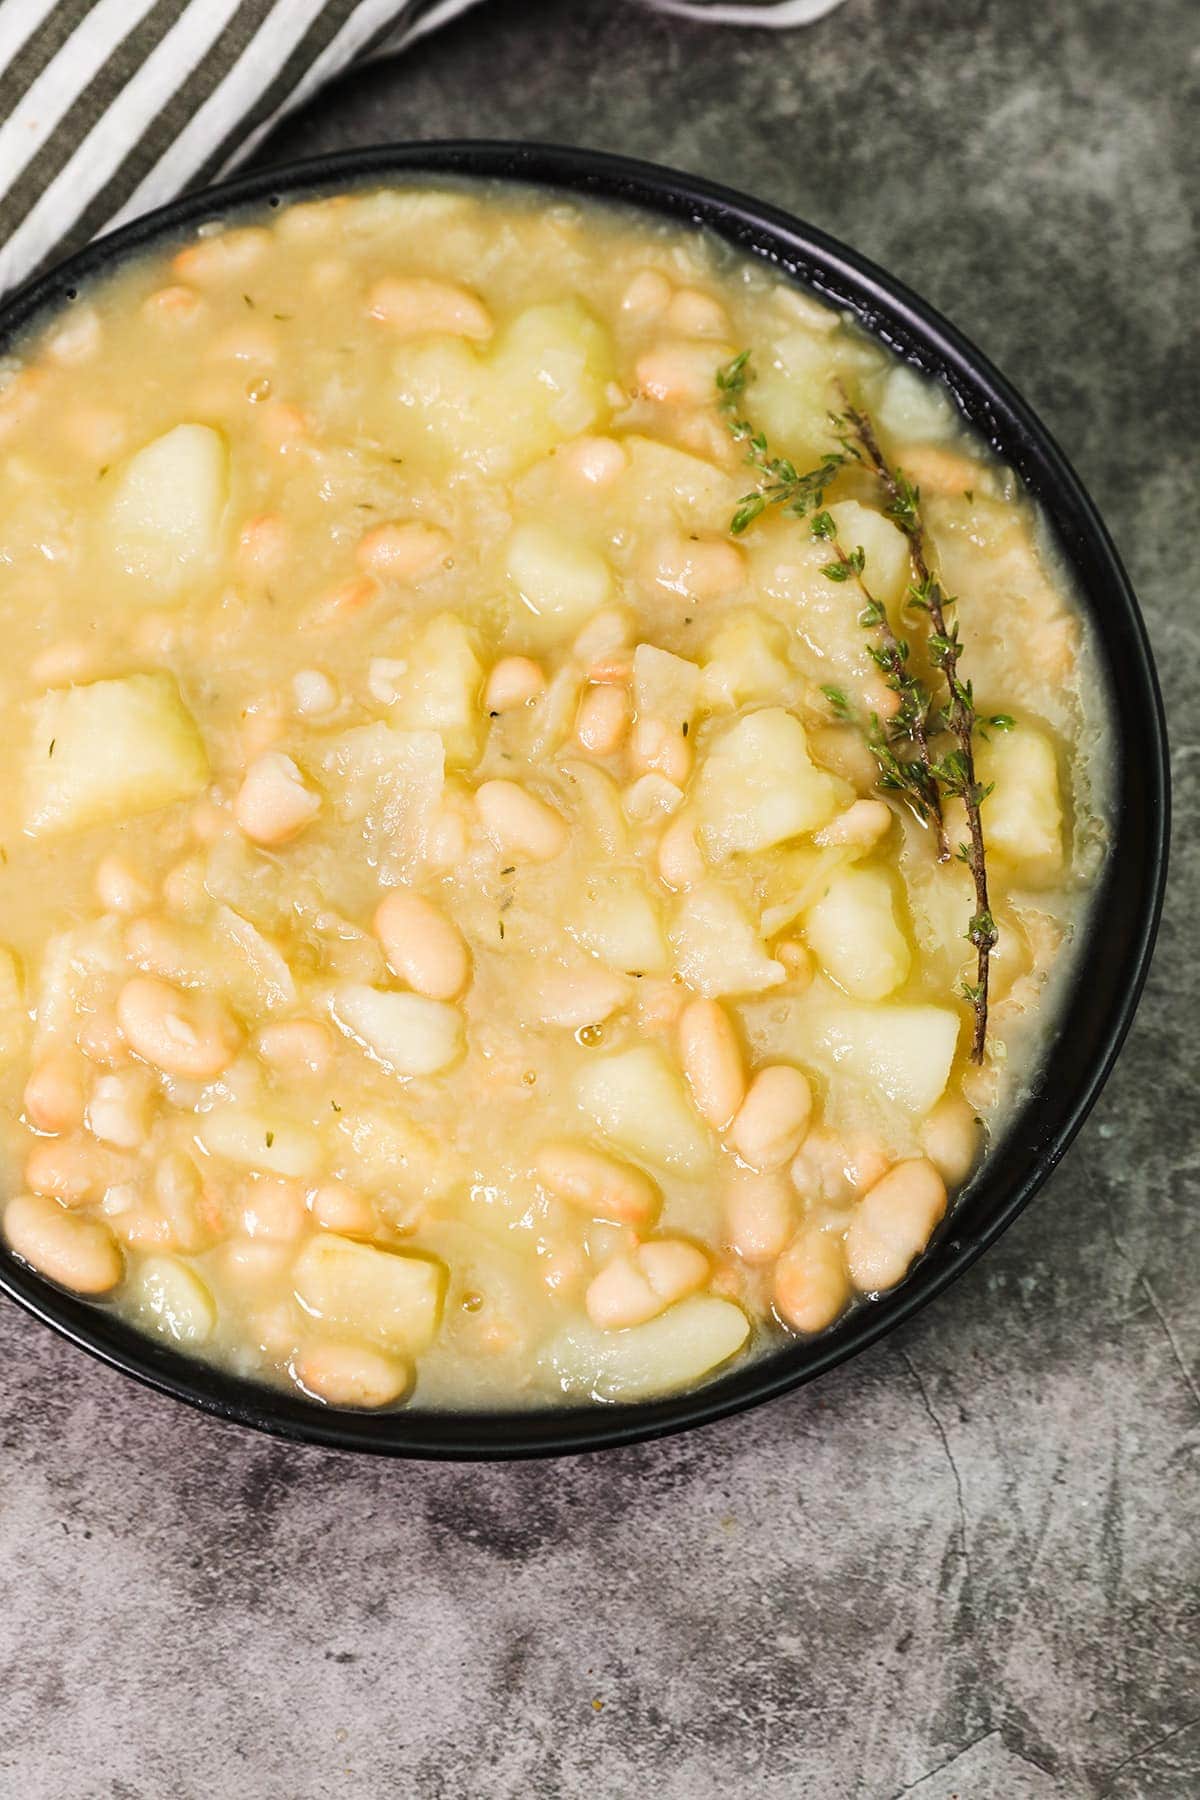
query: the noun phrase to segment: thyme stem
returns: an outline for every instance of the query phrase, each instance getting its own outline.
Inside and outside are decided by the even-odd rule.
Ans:
[[[972,688],[957,675],[961,648],[957,623],[947,623],[946,610],[954,604],[932,566],[918,489],[884,455],[869,417],[846,399],[844,416],[852,437],[888,495],[887,515],[906,535],[914,577],[912,599],[927,611],[932,629],[929,643],[932,659],[945,674],[949,697],[945,718],[957,746],[935,769],[946,789],[964,799],[971,843],[960,852],[971,871],[975,893],[975,911],[966,934],[977,955],[976,982],[965,991],[974,1008],[974,1026],[971,1061],[982,1064],[986,1043],[990,957],[999,936],[990,908],[981,807],[988,791],[976,780],[973,741],[976,719]]]
[[[836,580],[854,580],[865,604],[859,619],[864,628],[875,632],[879,641],[870,654],[901,702],[894,717],[887,722],[890,737],[910,740],[918,749],[918,759],[899,764],[880,726],[868,734],[868,743],[879,762],[886,786],[903,786],[919,815],[935,829],[939,862],[948,861],[950,853],[944,822],[940,792],[928,739],[928,722],[932,698],[908,667],[909,646],[897,638],[884,605],[871,591],[864,574],[865,560],[861,551],[848,552],[837,536],[833,516],[823,511],[813,519],[813,537],[829,541],[837,559],[822,572]]]

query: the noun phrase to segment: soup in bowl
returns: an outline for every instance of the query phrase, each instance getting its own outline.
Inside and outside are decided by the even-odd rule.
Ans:
[[[0,966],[5,1241],[20,1265],[176,1350],[324,1409],[488,1411],[651,1402],[821,1337],[899,1288],[1038,1082],[1111,837],[1109,706],[1092,636],[1037,505],[937,385],[865,333],[856,317],[713,234],[628,207],[507,183],[388,180],[205,221],[103,271],[15,344],[0,397],[0,604],[8,648]]]

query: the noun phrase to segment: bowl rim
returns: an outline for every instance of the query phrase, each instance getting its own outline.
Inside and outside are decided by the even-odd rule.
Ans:
[[[948,388],[959,411],[1016,470],[1041,507],[1094,628],[1114,721],[1113,836],[1093,905],[1092,919],[1121,920],[1120,970],[1098,986],[1079,957],[1069,991],[1061,997],[1052,1048],[1070,1058],[1068,1078],[1050,1103],[1041,1084],[1019,1105],[997,1145],[903,1283],[815,1339],[791,1342],[688,1392],[640,1403],[468,1412],[407,1409],[381,1413],[340,1412],[206,1365],[147,1338],[106,1309],[57,1289],[0,1247],[0,1288],[41,1321],[104,1363],[205,1412],[291,1440],[337,1449],[437,1460],[511,1460],[613,1448],[711,1423],[789,1392],[867,1348],[945,1291],[1018,1216],[1065,1153],[1095,1102],[1128,1032],[1149,968],[1167,875],[1170,786],[1165,716],[1145,626],[1122,562],[1090,497],[1050,433],[991,361],[933,307],[862,255],[783,210],[689,173],[596,150],[536,142],[458,139],[380,144],[261,168],[175,200],[94,241],[0,301],[0,352],[42,315],[73,301],[83,287],[127,259],[215,218],[379,182],[495,181],[620,205],[714,232],[742,253],[769,260],[786,277],[856,315],[863,329]],[[996,1190],[985,1215],[965,1229],[964,1203]],[[1069,1032],[1086,1026],[1086,1053]]]

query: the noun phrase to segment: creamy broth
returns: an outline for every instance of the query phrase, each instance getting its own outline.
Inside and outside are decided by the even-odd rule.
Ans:
[[[823,304],[711,239],[623,212],[481,189],[365,191],[215,226],[100,283],[18,348],[0,395],[0,590],[7,731],[0,802],[0,1070],[7,1242],[33,1267],[197,1355],[333,1405],[487,1406],[648,1397],[832,1324],[852,1304],[901,1282],[1036,1068],[1054,994],[1104,842],[1102,721],[1079,619],[1027,501],[931,386]],[[777,506],[734,535],[730,520],[755,478],[719,407],[716,372],[749,346],[755,371],[744,405],[797,470],[820,463],[840,390],[868,409],[890,457],[916,484],[981,716],[1001,720],[976,736],[996,943],[986,1061],[971,1063],[971,875],[879,780],[863,723],[894,708],[854,583],[828,579],[829,546]],[[868,469],[836,471],[824,504],[927,682],[907,544]],[[964,838],[961,801],[948,802],[949,842]]]

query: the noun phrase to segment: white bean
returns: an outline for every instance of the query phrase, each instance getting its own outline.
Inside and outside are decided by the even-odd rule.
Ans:
[[[356,549],[356,559],[360,567],[383,580],[398,582],[417,581],[444,563],[452,548],[452,541],[445,531],[420,520],[386,522],[374,527],[363,536]]]
[[[649,397],[670,404],[700,404],[712,400],[715,393],[716,370],[726,359],[723,346],[680,339],[665,340],[643,354],[636,363],[635,375],[638,390]]]
[[[783,1321],[795,1331],[808,1333],[823,1330],[835,1321],[846,1305],[851,1293],[842,1243],[837,1233],[808,1225],[800,1231],[780,1256],[775,1269],[773,1298],[776,1310]]]
[[[828,825],[813,834],[813,842],[822,846],[850,846],[860,848],[872,847],[891,829],[892,813],[883,801],[859,798]]]
[[[60,1139],[36,1143],[30,1151],[25,1168],[25,1184],[37,1195],[56,1199],[69,1206],[80,1205],[97,1198],[129,1168],[127,1164],[84,1139]]]
[[[724,307],[714,298],[695,288],[682,288],[675,293],[666,309],[666,323],[673,330],[687,337],[721,337],[729,330],[729,319]]]
[[[761,1173],[734,1165],[729,1171],[724,1193],[725,1240],[742,1261],[753,1266],[771,1262],[780,1255],[790,1239],[794,1226],[794,1201],[787,1179],[777,1171]]]
[[[420,277],[385,277],[374,284],[367,297],[367,314],[403,336],[445,334],[480,340],[490,336],[493,329],[491,315],[477,296],[457,284]]]
[[[134,977],[121,989],[117,1002],[117,1018],[126,1041],[140,1058],[165,1073],[187,1079],[207,1081],[220,1074],[234,1058],[240,1039],[230,1015],[215,997],[194,991],[185,992],[153,977]]]
[[[658,270],[647,268],[639,271],[633,276],[621,300],[621,307],[623,311],[643,320],[656,317],[665,311],[670,302],[673,290],[670,281]]]
[[[411,1369],[402,1359],[365,1345],[349,1342],[330,1342],[314,1345],[300,1352],[291,1365],[293,1374],[299,1385],[312,1395],[337,1408],[376,1409],[392,1404],[403,1396],[411,1382]]]
[[[121,1282],[124,1267],[122,1255],[110,1231],[102,1222],[65,1211],[55,1200],[27,1194],[10,1200],[4,1214],[4,1235],[15,1254],[42,1274],[74,1292],[91,1295],[109,1292]]]
[[[484,692],[484,707],[487,712],[498,715],[526,705],[545,689],[545,676],[539,664],[529,658],[520,655],[501,658],[493,667]]]
[[[130,1069],[102,1075],[95,1082],[87,1104],[86,1120],[89,1131],[100,1141],[121,1149],[138,1149],[145,1140],[147,1133],[147,1112],[150,1096],[149,1078],[144,1071]]]
[[[292,1243],[301,1235],[309,1217],[303,1186],[294,1180],[261,1174],[248,1180],[240,1190],[240,1228],[249,1239],[269,1243]]]
[[[24,1090],[23,1105],[26,1118],[36,1130],[56,1134],[76,1129],[82,1123],[85,1103],[84,1068],[79,1056],[69,1051],[58,1051],[50,1054],[32,1070]]]
[[[924,1122],[920,1134],[922,1148],[948,1184],[954,1186],[961,1184],[971,1172],[978,1155],[981,1136],[981,1124],[973,1108],[961,1096],[946,1095],[933,1109]]]
[[[254,842],[268,846],[280,844],[292,838],[311,822],[320,809],[320,798],[306,784],[295,762],[289,757],[277,751],[267,751],[257,757],[250,765],[234,801],[234,816],[242,832]]]
[[[679,1021],[680,1052],[684,1070],[697,1110],[714,1129],[724,1130],[738,1111],[746,1094],[746,1080],[739,1043],[729,1016],[718,1000],[697,998],[684,1008]]]
[[[385,897],[374,914],[374,930],[381,943],[390,970],[418,993],[437,1000],[452,1000],[462,992],[470,975],[470,958],[466,943],[454,923],[432,902],[406,888],[396,888]]]
[[[709,1274],[709,1260],[696,1246],[680,1238],[649,1241],[627,1254],[614,1256],[589,1284],[584,1299],[591,1323],[608,1330],[625,1329],[652,1319],[676,1301],[704,1286]]]
[[[667,886],[677,892],[684,891],[704,879],[708,866],[696,839],[694,820],[681,813],[666,826],[659,840],[657,862],[660,876]]]
[[[560,453],[561,465],[569,476],[591,487],[606,487],[626,469],[628,461],[627,453],[619,441],[606,436],[582,437],[565,446]]]
[[[483,783],[476,793],[478,809],[486,833],[501,853],[540,862],[550,860],[565,848],[568,836],[567,824],[560,814],[516,783],[504,780],[492,780]]]
[[[317,1078],[327,1073],[333,1060],[334,1040],[326,1027],[316,1021],[296,1018],[264,1026],[258,1034],[257,1043],[258,1054],[274,1070],[289,1080]]]
[[[376,1227],[375,1209],[365,1197],[344,1183],[335,1181],[322,1184],[312,1194],[310,1208],[313,1217],[323,1229],[350,1236],[371,1236]]]
[[[890,1288],[903,1278],[914,1258],[924,1247],[946,1208],[947,1194],[943,1179],[932,1162],[922,1157],[896,1163],[861,1199],[846,1234],[846,1258],[851,1278],[859,1291],[872,1292]]]
[[[652,1222],[661,1205],[661,1197],[653,1181],[641,1170],[580,1144],[566,1142],[545,1144],[538,1153],[534,1165],[537,1178],[551,1193],[594,1217],[643,1228]]]
[[[95,889],[100,905],[107,910],[124,914],[132,914],[148,906],[153,897],[151,888],[128,863],[114,853],[103,857],[95,872]]]
[[[764,1067],[753,1078],[745,1099],[734,1120],[730,1135],[733,1147],[745,1163],[761,1172],[780,1168],[795,1155],[807,1131],[812,1111],[812,1092],[807,1078],[796,1068],[781,1064]]]
[[[595,756],[611,755],[620,745],[630,722],[631,704],[627,691],[620,686],[592,684],[585,689],[576,719],[576,736],[581,746]]]

